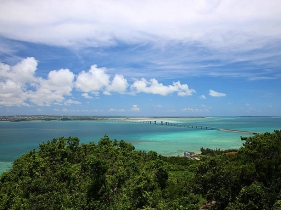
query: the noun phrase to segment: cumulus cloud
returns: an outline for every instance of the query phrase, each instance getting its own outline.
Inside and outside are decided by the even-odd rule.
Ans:
[[[50,71],[46,79],[39,77],[34,76],[37,69],[38,62],[33,57],[29,57],[24,59],[18,63],[12,66],[6,64],[0,63],[0,73],[1,77],[0,82],[1,89],[0,90],[0,104],[8,106],[30,106],[29,102],[41,106],[48,106],[54,103],[61,103],[65,100],[65,96],[70,96],[73,86],[74,74],[67,69],[63,69]]]
[[[81,95],[85,98],[90,99],[94,98],[91,96],[90,97],[88,93],[84,93],[82,94]]]
[[[7,106],[27,106],[31,103],[41,106],[49,106],[52,104],[63,104],[67,105],[72,104],[80,104],[80,102],[71,99],[67,100],[66,96],[72,96],[73,91],[83,92],[81,95],[85,98],[89,99],[94,98],[89,94],[93,94],[97,96],[101,93],[109,95],[113,92],[121,94],[128,93],[126,89],[130,86],[132,91],[134,94],[139,93],[158,94],[164,96],[175,93],[179,96],[191,96],[195,91],[194,89],[190,89],[187,84],[181,84],[179,81],[175,82],[171,85],[164,85],[158,82],[155,78],[148,80],[144,79],[136,80],[130,85],[123,75],[117,74],[110,81],[110,75],[106,73],[106,68],[99,68],[95,65],[92,65],[89,71],[83,71],[76,75],[68,69],[53,70],[48,73],[47,78],[38,77],[34,76],[37,68],[37,61],[33,58],[27,58],[12,66],[6,64],[0,63],[0,73],[1,77],[0,82],[0,104]],[[131,109],[136,112],[140,109],[136,106]]]
[[[131,111],[136,112],[140,111],[140,107],[139,109],[138,105],[133,105],[133,108],[132,106]]]
[[[37,68],[37,61],[32,57],[28,57],[20,62],[13,66],[8,65],[3,63],[0,63],[0,104],[8,106],[28,106],[28,103],[25,102],[28,98],[27,86],[32,82],[36,81],[34,74]]]
[[[81,104],[81,102],[70,99],[68,101],[67,99],[64,103],[64,105],[77,104]]]
[[[25,59],[24,59],[20,62],[14,66],[11,67],[11,71],[7,72],[9,77],[15,81],[24,84],[28,82],[31,82],[35,80],[34,76],[36,69],[37,71],[37,66],[38,62],[36,61],[34,57],[29,57]],[[10,72],[10,76],[9,74]]]
[[[128,86],[129,85],[127,81],[123,76],[123,75],[116,74],[112,81],[110,85],[108,85],[106,91],[105,90],[104,94],[108,94],[109,96],[110,92],[116,92],[121,93],[121,94],[125,92]]]
[[[84,92],[90,92],[96,95],[98,95],[100,90],[108,86],[109,84],[109,80],[110,76],[104,72],[106,72],[106,69],[104,68],[97,68],[97,65],[92,65],[89,71],[87,72],[83,71],[78,75],[75,83],[75,87],[80,90]]]
[[[201,95],[200,98],[201,99],[206,99],[206,96],[205,95]]]
[[[27,93],[23,91],[23,87],[19,84],[11,80],[8,80],[0,82],[0,105],[11,106],[28,106],[28,105],[25,101],[27,98]]]
[[[189,89],[188,85],[186,84],[182,84],[178,81],[179,82],[173,82],[173,85],[169,85],[167,86],[160,83],[155,79],[150,79],[150,81],[145,80],[147,79],[142,78],[141,80],[137,80],[131,85],[131,89],[136,92],[139,93],[141,92],[153,94],[159,94],[165,96],[171,94],[175,92],[180,96],[189,96],[193,94],[191,93],[197,92],[193,89]]]
[[[37,68],[37,66],[38,62],[36,61],[34,57],[26,57],[28,58],[24,59],[20,62],[13,66],[8,65],[3,63],[0,63],[0,75],[4,80],[4,78],[13,80],[13,81],[22,85],[26,84],[25,83],[34,81],[35,79],[34,75]]]
[[[37,79],[38,81],[36,85],[36,91],[28,91],[29,95],[29,100],[35,104],[39,105],[40,106],[50,106],[53,102],[59,103],[63,102],[65,98],[64,96],[70,96],[71,94],[72,89],[73,85],[74,75],[69,69],[61,69],[57,71],[55,70],[49,72],[48,77],[47,79],[39,78]]]
[[[227,95],[224,93],[217,92],[211,89],[209,91],[209,95],[213,97],[223,97]]]
[[[110,81],[110,75],[106,73],[106,68],[98,68],[97,65],[92,65],[90,70],[87,72],[83,71],[78,75],[75,83],[75,87],[79,90],[85,92],[83,95],[86,99],[87,98],[91,97],[87,94],[89,93],[93,93],[91,94],[99,95],[100,91],[103,91],[104,94],[109,95],[113,92],[117,92],[121,94],[125,93],[128,86],[129,85],[127,81],[124,77],[123,75],[117,74],[114,77],[112,81]]]

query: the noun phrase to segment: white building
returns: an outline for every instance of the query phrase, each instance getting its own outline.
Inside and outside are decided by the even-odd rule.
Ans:
[[[191,156],[190,152],[184,152],[184,157],[189,158],[191,158]]]

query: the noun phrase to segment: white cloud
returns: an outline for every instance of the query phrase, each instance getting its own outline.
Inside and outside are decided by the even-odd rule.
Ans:
[[[15,82],[11,80],[5,80],[7,81],[0,82],[0,105],[11,106],[28,106],[28,104],[24,101],[27,99],[27,95],[26,92],[23,91],[23,87]]]
[[[200,98],[201,99],[206,99],[206,96],[205,95],[201,95]]]
[[[67,69],[61,69],[57,71],[55,70],[49,72],[48,77],[47,79],[39,78],[36,80],[38,81],[36,85],[36,91],[28,91],[29,95],[29,100],[35,104],[39,105],[40,106],[49,106],[53,103],[55,102],[59,103],[63,102],[65,98],[63,97],[66,95],[70,96],[71,94],[72,88],[73,86],[74,74]]]
[[[8,73],[11,73],[10,78],[14,80],[23,84],[29,82],[31,82],[35,80],[34,75],[37,68],[37,64],[38,62],[32,57],[28,57],[20,62],[14,66],[11,67],[11,71]]]
[[[114,77],[112,81],[110,81],[110,75],[106,73],[106,68],[98,68],[97,65],[92,65],[90,70],[88,72],[82,71],[82,72],[78,74],[75,84],[75,87],[79,90],[85,92],[85,93],[81,95],[87,98],[92,97],[87,94],[90,93],[94,94],[98,96],[101,90],[104,93],[102,94],[111,95],[111,92],[117,92],[121,94],[124,94],[129,84],[123,75],[117,74]]]
[[[173,82],[173,85],[170,85],[166,86],[161,83],[160,83],[155,79],[150,79],[150,81],[145,80],[147,79],[142,78],[141,80],[136,80],[131,86],[132,90],[138,92],[136,93],[145,92],[143,93],[157,94],[165,96],[169,94],[171,94],[175,92],[180,96],[189,96],[193,94],[191,93],[197,92],[193,89],[189,89],[188,85],[186,84],[182,84],[178,81],[179,82]]]
[[[274,80],[280,78],[280,73],[279,75],[265,76],[253,76],[248,79],[251,81],[266,80]]]
[[[81,104],[81,102],[70,99],[68,101],[67,99],[64,103],[64,105],[77,104]]]
[[[0,63],[0,104],[7,106],[28,106],[28,103],[25,102],[28,98],[27,85],[37,80],[34,76],[35,72],[37,68],[37,61],[32,57],[28,57],[15,65],[11,66],[6,64]]]
[[[33,43],[41,43],[53,46],[64,46],[77,49],[81,48],[100,47],[104,50],[103,46],[119,46],[125,42],[126,46],[145,45],[150,50],[145,50],[146,55],[138,55],[140,60],[159,61],[162,65],[153,66],[150,75],[159,79],[159,75],[163,77],[176,76],[184,76],[187,71],[190,76],[207,75],[225,77],[245,77],[251,80],[260,80],[281,78],[278,74],[279,60],[274,58],[280,58],[281,28],[280,20],[281,12],[281,0],[259,0],[246,2],[234,0],[223,1],[213,0],[184,1],[180,0],[170,1],[151,1],[147,0],[134,2],[128,0],[116,1],[107,0],[103,1],[82,0],[78,2],[74,0],[64,1],[51,1],[46,5],[43,1],[23,0],[25,1],[12,0],[1,2],[0,13],[0,35],[4,41],[0,40],[0,52],[15,54],[20,48],[18,43],[13,40],[27,41]],[[223,68],[226,63],[237,63],[242,66],[234,70]],[[133,58],[126,56],[127,61],[135,60],[136,53],[129,50]],[[142,74],[138,77],[146,77],[146,73],[130,71],[133,75]],[[268,74],[268,67],[274,69],[275,74]],[[258,73],[254,71],[256,66],[263,66]],[[249,70],[243,63],[249,63],[253,68]],[[104,94],[109,94],[113,91],[103,89]],[[127,76],[129,71],[123,69],[123,75]],[[219,61],[201,64],[201,61]],[[98,94],[94,90],[92,94]],[[212,71],[207,67],[212,67]],[[173,74],[169,73],[173,69]],[[158,51],[161,57],[157,55]]]
[[[33,82],[35,79],[34,75],[37,68],[37,66],[38,62],[32,57],[26,57],[28,58],[24,59],[20,62],[13,66],[10,66],[6,64],[0,63],[0,74],[1,78],[10,79],[19,84],[23,85],[28,82]]]
[[[112,112],[124,112],[126,110],[122,109],[115,109],[111,108],[107,111]]]
[[[110,85],[108,85],[106,91],[103,93],[108,94],[110,94],[110,92],[117,92],[121,94],[126,92],[127,86],[128,88],[128,83],[126,79],[123,76],[123,75],[116,74],[112,81]]]
[[[48,75],[48,81],[50,86],[53,86],[53,89],[58,90],[58,89],[68,95],[71,90],[73,85],[74,75],[69,69],[61,69],[57,71],[56,70],[50,71]]]
[[[61,109],[53,109],[53,111],[60,112],[69,112],[84,113],[101,113],[104,111],[102,110],[95,110],[79,109],[70,109],[62,108],[64,109],[59,110]]]
[[[227,95],[224,93],[217,92],[211,89],[209,91],[209,95],[213,97],[223,97]]]
[[[131,111],[136,112],[140,111],[140,107],[139,109],[138,105],[133,105],[133,108],[132,106]]]
[[[75,83],[75,87],[80,90],[84,92],[90,92],[96,95],[99,95],[99,91],[102,89],[103,89],[109,85],[109,75],[105,73],[107,69],[103,68],[97,68],[97,65],[92,65],[90,70],[87,72],[83,71],[78,75]]]
[[[0,84],[1,88],[0,93],[0,104],[8,106],[29,106],[29,101],[37,105],[42,106],[48,106],[54,103],[61,103],[65,100],[64,96],[69,95],[70,97],[73,85],[74,74],[67,69],[54,70],[49,72],[47,79],[35,76],[35,72],[37,69],[37,62],[34,57],[29,57],[12,66],[7,65],[0,62],[0,76],[1,74]]]
[[[88,95],[88,93],[85,93],[81,94],[83,97],[88,99],[92,99],[93,97]]]
[[[74,0],[66,1],[52,1],[47,4],[43,1],[35,1],[31,0],[19,1],[2,1],[0,11],[0,35],[7,38],[32,42],[63,46],[104,46],[116,44],[116,40],[127,42],[143,42],[152,41],[161,43],[168,40],[199,42],[215,47],[225,46],[238,48],[241,47],[254,48],[258,45],[261,46],[265,43],[258,40],[262,38],[280,40],[281,25],[280,24],[280,14],[281,2],[277,0],[263,1],[265,0],[247,1],[241,1],[231,0],[227,1],[211,0],[189,1],[176,0],[174,1],[152,1],[148,0],[132,2],[128,0],[118,1],[100,1],[82,0],[78,2]]]
[[[193,89],[189,89],[188,85],[186,84],[182,84],[178,81],[179,82],[173,82],[173,86],[176,87],[176,92],[178,92],[178,95],[181,96],[191,96],[193,92],[194,93],[197,92]]]
[[[75,77],[74,73],[67,69],[53,70],[49,72],[46,79],[34,76],[37,68],[37,61],[33,58],[26,58],[14,66],[10,66],[2,63],[0,63],[0,76],[1,74],[0,84],[1,88],[0,93],[0,104],[8,106],[27,106],[29,101],[40,106],[49,106],[54,103],[59,104],[79,104],[80,102],[70,100],[66,101],[65,96],[72,96],[73,87],[77,87],[74,90],[85,92],[81,94],[84,98],[91,99],[90,93],[95,94],[97,97],[102,90],[104,94],[110,95],[112,91],[122,94],[126,93],[127,88],[129,85],[123,75],[117,74],[114,77],[112,81],[110,81],[110,75],[106,73],[106,68],[98,68],[93,64],[88,72],[82,71],[76,77],[76,81],[74,81]],[[171,94],[176,92],[179,96],[189,96],[196,91],[189,88],[187,84],[181,84],[179,81],[167,86],[160,83],[155,79],[151,79],[148,81],[144,78],[140,80],[136,80],[131,86],[131,89],[135,92],[139,93],[141,92],[155,94],[166,95]]]
[[[207,109],[191,108],[189,106],[188,108],[184,108],[180,110],[183,112],[201,112],[199,113],[205,112],[209,112],[209,110]]]

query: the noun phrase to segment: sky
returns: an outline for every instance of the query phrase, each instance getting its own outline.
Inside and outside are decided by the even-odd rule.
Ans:
[[[246,0],[242,1],[232,0],[138,0],[134,1],[126,0],[62,0],[2,0],[0,10],[0,115],[51,115],[134,116],[281,116],[281,0]]]

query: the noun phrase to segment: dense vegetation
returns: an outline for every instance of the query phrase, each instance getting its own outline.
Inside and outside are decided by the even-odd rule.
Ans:
[[[106,135],[98,143],[80,144],[78,138],[74,137],[65,138],[63,137],[40,144],[38,148],[24,155],[15,161],[11,170],[4,173],[0,178],[0,209],[147,209],[226,209],[230,210],[239,209],[281,209],[281,130],[273,133],[258,134],[252,137],[242,138],[245,144],[237,151],[229,151],[213,150],[201,148],[202,154],[199,161],[181,157],[164,157],[152,151],[148,152],[134,150],[134,146],[123,141],[111,140]]]

